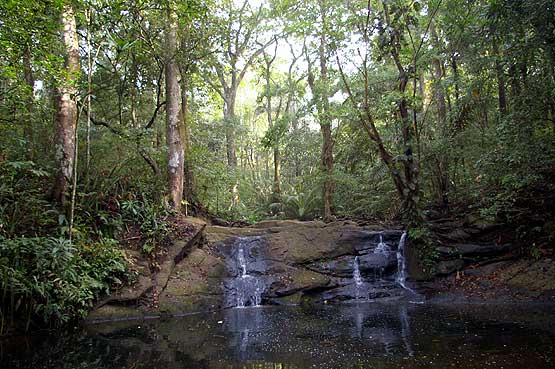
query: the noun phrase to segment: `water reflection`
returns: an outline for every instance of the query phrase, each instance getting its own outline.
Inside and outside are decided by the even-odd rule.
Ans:
[[[162,321],[117,323],[90,326],[76,333],[58,332],[56,336],[37,335],[25,338],[25,344],[13,339],[2,342],[1,367],[20,368],[171,368],[217,369],[222,368],[278,368],[282,369],[331,368],[398,368],[403,367],[442,368],[452,366],[461,368],[492,367],[518,368],[523,367],[552,368],[555,313],[554,307],[504,307],[464,306],[436,307],[427,305],[359,303],[339,306],[269,307],[231,309],[215,313]]]

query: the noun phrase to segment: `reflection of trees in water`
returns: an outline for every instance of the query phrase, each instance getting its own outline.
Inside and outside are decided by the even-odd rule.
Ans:
[[[428,353],[441,353],[442,361],[435,362],[431,367],[442,368],[450,365],[449,361],[459,357],[460,346],[469,360],[467,367],[485,367],[481,353],[497,351],[504,363],[539,363],[539,365],[523,365],[519,367],[549,367],[545,358],[551,355],[551,343],[555,333],[547,335],[514,322],[530,310],[511,315],[499,323],[499,313],[483,308],[467,307],[463,309],[403,304],[349,304],[338,306],[317,306],[298,308],[245,308],[164,321],[130,322],[89,327],[84,331],[73,333],[59,331],[50,336],[37,336],[30,342],[13,340],[0,346],[9,356],[0,356],[1,366],[17,369],[44,368],[108,369],[123,368],[145,369],[164,368],[225,369],[276,368],[289,369],[313,367],[324,368],[349,368],[359,364],[363,367],[410,367]],[[384,362],[394,362],[401,365],[379,366]],[[546,316],[551,320],[554,314],[550,309]],[[18,346],[18,357],[14,356]]]

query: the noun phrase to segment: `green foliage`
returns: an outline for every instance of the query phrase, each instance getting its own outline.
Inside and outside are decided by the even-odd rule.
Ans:
[[[321,200],[320,188],[317,186],[310,187],[301,183],[296,186],[289,186],[282,196],[284,209],[284,213],[287,218],[291,218],[305,220],[314,218],[319,212],[319,207]]]
[[[128,272],[129,260],[122,251],[118,249],[116,241],[107,239],[92,243],[73,244],[65,239],[40,237],[30,238],[21,237],[9,239],[0,237],[0,263],[1,319],[3,328],[17,320],[26,322],[26,327],[43,325],[56,326],[78,317],[83,317],[92,306],[95,299],[102,294],[109,294],[111,288],[116,288],[132,277]]]
[[[122,202],[120,206],[122,216],[127,226],[138,225],[143,241],[142,249],[144,253],[148,255],[154,252],[157,246],[167,234],[169,230],[169,224],[164,220],[169,214],[167,208],[157,203],[153,203],[144,197],[142,201],[134,200],[127,200]]]
[[[439,254],[435,246],[436,242],[433,240],[431,231],[425,227],[420,227],[416,228],[412,228],[407,231],[412,243],[416,248],[419,261],[423,272],[428,275],[433,275],[435,272],[436,264],[438,260]]]
[[[34,235],[35,233],[57,227],[60,214],[50,203],[46,198],[45,193],[50,176],[47,171],[31,161],[7,161],[0,164],[0,234],[9,237],[18,234]]]

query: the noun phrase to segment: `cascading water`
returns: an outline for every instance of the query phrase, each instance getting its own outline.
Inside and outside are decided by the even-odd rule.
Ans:
[[[331,260],[316,261],[308,265],[309,269],[327,276],[333,282],[318,292],[311,291],[305,295],[323,301],[350,301],[357,302],[410,297],[406,292],[411,292],[410,299],[418,295],[407,286],[407,265],[405,255],[405,249],[408,235],[405,231],[385,230],[380,232],[368,232],[364,234],[365,239],[364,243],[355,244],[354,255],[343,255]],[[275,260],[270,252],[269,244],[266,236],[236,237],[232,244],[227,244],[225,250],[226,259],[229,276],[224,282],[226,307],[243,307],[260,306],[264,302],[280,301],[282,292],[275,292],[280,289],[297,287],[287,285],[297,276],[294,272],[296,267],[286,266]]]
[[[247,266],[246,261],[244,255],[244,250],[241,246],[238,252],[238,256],[237,259],[242,272],[241,277],[244,278],[248,276],[247,273]]]
[[[354,256],[351,260],[352,271],[349,288],[345,289],[346,299],[361,300],[359,299],[372,300],[387,297],[404,295],[401,291],[409,291],[415,294],[407,285],[407,265],[405,255],[405,247],[407,240],[407,232],[399,233],[398,243],[393,240],[391,233],[380,233],[374,248],[365,251],[363,248],[358,255]]]
[[[360,272],[358,255],[354,258],[353,267],[353,278],[357,286],[361,286],[363,283],[363,281]]]
[[[408,233],[404,232],[401,237],[398,245],[397,252],[397,275],[396,280],[399,285],[403,288],[412,291],[411,289],[406,286],[407,269],[405,256],[404,252],[406,241],[407,234]]]
[[[391,250],[390,249],[388,245],[383,241],[383,236],[384,235],[380,234],[380,240],[373,253],[382,254],[386,256],[388,256],[389,255]]]
[[[237,307],[260,306],[262,302],[262,295],[265,290],[265,282],[261,275],[249,275],[249,263],[258,261],[253,259],[252,252],[253,248],[261,246],[261,239],[257,237],[243,237],[237,239],[234,244],[234,256],[228,268],[236,274],[235,278],[230,278],[226,284],[228,298],[227,299],[227,305]]]
[[[359,262],[359,258],[360,257],[356,256],[353,260],[353,279],[355,283],[355,298],[357,299],[366,298],[368,297],[366,291],[362,291],[365,289],[364,286],[364,281],[361,275]]]

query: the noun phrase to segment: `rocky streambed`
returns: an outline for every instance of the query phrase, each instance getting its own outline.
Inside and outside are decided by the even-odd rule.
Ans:
[[[196,233],[188,242],[174,240],[160,264],[159,270],[152,273],[145,266],[137,284],[115,294],[101,304],[88,318],[92,320],[154,315],[179,314],[239,306],[268,305],[287,305],[303,303],[331,303],[343,301],[360,301],[402,299],[410,298],[414,294],[407,285],[405,258],[403,245],[406,238],[402,229],[381,230],[374,227],[361,227],[352,222],[337,222],[333,223],[288,221],[267,221],[240,228],[205,225],[198,221]],[[144,303],[154,293],[157,304]]]
[[[114,294],[99,304],[89,316],[88,321],[149,317],[160,317],[246,306],[316,304],[371,301],[385,302],[393,300],[420,302],[426,299],[448,299],[460,301],[467,299],[469,286],[471,291],[488,290],[499,290],[489,276],[501,280],[506,274],[511,282],[529,278],[540,269],[541,278],[534,277],[534,287],[539,284],[538,291],[525,296],[548,295],[554,288],[548,283],[555,271],[552,264],[537,266],[533,261],[521,268],[514,268],[515,263],[529,263],[521,260],[514,262],[511,245],[492,242],[470,243],[456,232],[458,238],[441,242],[436,248],[439,256],[435,278],[423,278],[414,250],[403,229],[382,229],[376,226],[362,226],[350,221],[340,221],[326,224],[318,221],[265,221],[246,227],[229,227],[209,225],[198,219],[189,219],[193,230],[186,239],[177,238],[171,241],[153,269],[146,260],[136,257],[140,274],[137,283]]]

